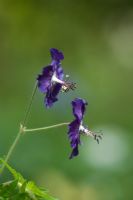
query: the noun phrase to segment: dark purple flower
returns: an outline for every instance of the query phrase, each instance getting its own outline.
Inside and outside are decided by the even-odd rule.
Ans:
[[[70,89],[72,89],[72,91],[75,87],[75,84],[74,83],[70,83],[63,80],[64,78],[64,73],[60,62],[64,59],[64,57],[63,53],[54,48],[51,48],[50,51],[52,59],[52,60],[51,64],[43,68],[42,73],[43,74],[38,75],[37,79],[38,83],[38,87],[41,92],[46,94],[45,99],[45,103],[46,107],[50,107],[54,104],[53,103],[57,101],[58,99],[57,97],[60,91],[60,90],[67,91]]]
[[[87,135],[93,137],[99,144],[99,139],[103,138],[100,136],[102,135],[97,135],[96,133],[92,132],[89,130],[84,126],[83,125],[83,119],[86,108],[87,103],[84,99],[76,98],[76,99],[72,101],[72,105],[73,113],[75,117],[75,118],[69,125],[69,129],[68,133],[72,150],[72,152],[70,156],[70,160],[71,159],[79,154],[78,147],[79,144],[81,144],[80,139],[80,135],[82,134]]]

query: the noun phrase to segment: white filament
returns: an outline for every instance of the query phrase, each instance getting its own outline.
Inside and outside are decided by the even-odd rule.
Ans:
[[[56,73],[55,72],[52,77],[51,81],[54,82],[62,84],[64,84],[64,81],[61,80],[57,78]]]

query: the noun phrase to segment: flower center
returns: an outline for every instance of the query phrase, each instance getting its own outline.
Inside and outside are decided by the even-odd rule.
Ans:
[[[82,125],[82,121],[79,128],[79,131],[84,132],[82,133],[88,134],[89,130]]]
[[[57,78],[56,73],[54,73],[51,80],[53,82],[59,83],[63,85],[64,83],[65,82]]]
[[[56,73],[54,73],[51,80],[52,83],[60,83],[62,86],[62,90],[65,92],[69,91],[70,89],[73,90],[76,88],[75,83],[70,82],[66,82],[61,80],[58,78],[57,77]]]

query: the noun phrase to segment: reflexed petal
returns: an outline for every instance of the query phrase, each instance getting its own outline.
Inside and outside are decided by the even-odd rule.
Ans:
[[[82,120],[84,115],[87,103],[84,99],[76,98],[73,102],[72,100],[73,112],[73,113],[77,120],[78,119],[80,122]]]
[[[53,87],[50,87],[46,94],[45,101],[46,107],[51,107],[55,101],[56,102],[58,100],[57,96],[59,93],[61,89],[61,84],[57,83],[53,85],[51,86]]]
[[[73,149],[72,153],[70,157],[71,158],[74,156],[78,155],[78,146],[80,143],[80,137],[79,128],[80,124],[78,120],[76,118],[74,121],[69,124],[69,129],[68,133],[72,149]]]
[[[72,152],[69,158],[71,159],[79,154],[78,147],[77,145],[72,151]]]
[[[49,65],[49,66],[43,68],[42,74],[40,76],[39,74],[37,78],[38,82],[38,88],[39,88],[41,92],[46,93],[51,84],[51,79],[53,75],[54,72],[53,67],[54,66]]]
[[[54,48],[51,48],[50,51],[52,59],[58,61],[59,63],[61,59],[62,61],[64,58],[64,56],[62,52]]]

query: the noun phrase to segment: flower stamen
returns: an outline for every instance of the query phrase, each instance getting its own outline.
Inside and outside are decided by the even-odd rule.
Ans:
[[[84,134],[88,136],[92,136],[91,137],[95,139],[93,140],[96,140],[99,145],[99,140],[101,140],[103,135],[104,134],[100,131],[96,132],[93,132],[85,128],[84,130]]]
[[[70,82],[64,82],[64,84],[62,86],[62,91],[64,92],[68,92],[70,90],[74,90],[76,87],[76,83]]]

